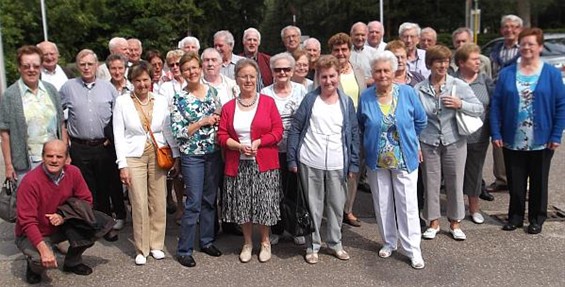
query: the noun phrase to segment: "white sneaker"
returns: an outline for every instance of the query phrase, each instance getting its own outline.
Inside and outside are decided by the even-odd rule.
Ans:
[[[388,245],[385,244],[379,251],[378,253],[379,257],[383,258],[387,258],[391,256],[393,251],[395,250],[392,246]]]
[[[124,228],[125,224],[125,220],[123,219],[117,219],[116,218],[115,223],[113,227],[114,230],[120,230]]]
[[[267,244],[263,243],[262,242],[259,256],[259,261],[262,263],[264,263],[270,260],[271,258],[271,246],[268,242]]]
[[[480,212],[476,212],[472,214],[471,213],[471,218],[473,222],[477,224],[481,224],[484,223],[484,218]]]
[[[417,269],[423,269],[425,266],[424,260],[421,258],[412,258],[411,260],[411,264],[412,268]]]
[[[161,260],[161,259],[165,258],[165,255],[163,251],[159,250],[151,250],[150,253],[153,258],[157,260]]]
[[[440,229],[439,227],[436,229],[430,227],[425,230],[425,231],[422,235],[423,238],[426,239],[434,239],[439,231],[440,231]]]
[[[146,257],[144,255],[140,254],[138,254],[135,259],[136,266],[137,265],[145,265],[146,263]]]
[[[271,234],[269,239],[272,246],[273,245],[277,245],[279,243],[280,239],[281,236],[277,234]]]
[[[298,237],[294,237],[294,243],[297,245],[304,245],[305,243],[305,237],[303,236],[296,236]]]
[[[464,232],[459,228],[451,229],[450,227],[450,232],[452,236],[455,240],[457,240],[461,241],[466,240],[466,236]]]

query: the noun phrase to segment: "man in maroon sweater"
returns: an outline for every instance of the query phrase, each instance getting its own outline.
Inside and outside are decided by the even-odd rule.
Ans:
[[[77,167],[68,164],[68,149],[66,144],[59,140],[53,140],[43,144],[42,163],[27,174],[19,185],[17,200],[17,220],[15,229],[17,246],[27,257],[26,279],[29,284],[39,283],[44,270],[50,268],[57,268],[57,260],[50,245],[67,240],[64,234],[59,228],[65,221],[63,217],[57,213],[57,208],[71,197],[82,199],[92,204],[92,196],[80,171]],[[89,246],[84,247],[69,247],[63,266],[63,271],[70,272],[80,275],[88,275],[92,273],[92,269],[82,263],[82,254]]]

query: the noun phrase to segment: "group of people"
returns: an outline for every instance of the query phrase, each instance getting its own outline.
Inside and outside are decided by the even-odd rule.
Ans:
[[[94,51],[83,49],[75,57],[80,76],[68,80],[57,63],[58,52],[55,43],[46,42],[18,49],[18,68],[21,78],[4,92],[0,105],[0,131],[7,178],[19,180],[16,233],[18,246],[29,259],[25,278],[31,283],[40,282],[42,269],[56,267],[50,244],[62,241],[57,227],[66,223],[56,208],[73,196],[92,202],[94,208],[114,217],[116,231],[124,227],[126,215],[123,188],[127,189],[131,209],[136,265],[144,265],[149,257],[163,260],[167,210],[173,211],[180,227],[176,258],[181,265],[193,268],[196,239],[202,252],[215,257],[223,255],[214,243],[221,222],[240,226],[244,241],[238,260],[245,263],[252,259],[254,225],[260,234],[258,260],[265,263],[271,259],[271,247],[288,233],[280,202],[303,195],[313,223],[312,233],[291,234],[296,244],[306,244],[305,262],[317,264],[323,241],[338,260],[351,259],[342,243],[342,224],[361,225],[353,210],[357,190],[369,185],[383,246],[377,254],[385,259],[398,249],[398,240],[413,269],[425,268],[420,239],[434,239],[440,230],[440,189],[445,188],[450,235],[456,240],[466,240],[461,222],[466,216],[464,194],[468,197],[469,212],[473,223],[484,223],[478,199],[494,200],[483,180],[483,167],[490,139],[496,154],[502,151],[503,157],[495,160],[497,181],[489,190],[510,189],[509,220],[502,228],[509,231],[523,226],[526,193],[528,189],[528,233],[539,233],[547,216],[547,184],[552,154],[559,145],[565,124],[565,90],[559,70],[539,60],[543,45],[543,32],[537,28],[523,28],[521,18],[506,14],[500,23],[504,42],[485,58],[468,28],[459,28],[452,33],[454,51],[436,42],[435,30],[407,22],[399,26],[398,40],[383,42],[384,26],[378,21],[354,23],[349,34],[337,33],[328,40],[329,55],[321,55],[320,42],[312,37],[301,43],[301,30],[289,25],[280,32],[285,51],[272,56],[260,52],[261,33],[253,27],[243,32],[243,53],[234,55],[234,36],[226,30],[216,32],[212,48],[204,49],[200,55],[200,43],[196,37],[187,37],[163,57],[159,51],[148,51],[143,61],[141,40],[116,37],[109,41],[110,55],[101,66]],[[64,270],[85,276],[93,271],[79,260],[85,249],[68,248]],[[484,126],[469,136],[458,131],[458,114],[481,118]],[[43,200],[44,186],[33,184],[39,178],[60,196],[46,207],[29,209]],[[160,167],[157,153],[167,146],[175,160],[171,168]],[[328,228],[324,241],[320,233],[323,215]],[[167,181],[176,193],[176,206]],[[422,233],[421,219],[428,225]]]

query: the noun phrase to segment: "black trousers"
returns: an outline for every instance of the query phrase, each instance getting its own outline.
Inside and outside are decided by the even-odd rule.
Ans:
[[[101,145],[97,146],[90,146],[72,142],[70,149],[70,153],[72,161],[71,163],[79,168],[92,194],[93,198],[94,208],[108,215],[112,216],[112,211],[116,212],[116,218],[121,219],[126,219],[126,213],[123,195],[118,169],[116,163],[116,156],[114,147],[110,145],[106,146]]]
[[[508,216],[510,223],[516,224],[520,224],[524,221],[525,209],[526,193],[529,187],[528,200],[528,219],[530,223],[534,223],[543,224],[547,217],[548,191],[548,180],[551,160],[555,151],[547,149],[536,151],[517,151],[504,148],[503,152],[510,197]]]

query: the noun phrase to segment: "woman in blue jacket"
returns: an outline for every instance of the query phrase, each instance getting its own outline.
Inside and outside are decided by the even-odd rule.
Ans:
[[[505,68],[500,72],[490,110],[492,143],[497,147],[503,147],[504,160],[506,168],[510,198],[508,216],[508,221],[501,229],[510,231],[523,226],[526,193],[529,189],[528,204],[528,233],[537,234],[541,232],[543,224],[547,216],[548,184],[548,179],[551,160],[555,150],[559,147],[565,124],[565,90],[560,71],[552,66],[543,62],[540,57],[543,46],[543,31],[538,28],[526,28],[519,34],[520,52],[520,58],[517,64]]]
[[[407,85],[393,83],[395,72],[399,64],[396,57],[391,51],[383,51],[376,54],[371,65],[373,78],[376,84],[363,92],[358,107],[358,116],[360,129],[363,136],[363,145],[366,160],[368,181],[371,188],[376,216],[381,237],[385,242],[378,254],[381,258],[390,257],[393,251],[397,249],[397,242],[399,238],[403,248],[411,259],[412,268],[419,269],[425,268],[420,248],[421,235],[418,210],[417,193],[418,166],[421,159],[419,147],[418,135],[427,126],[427,116],[414,89]]]

